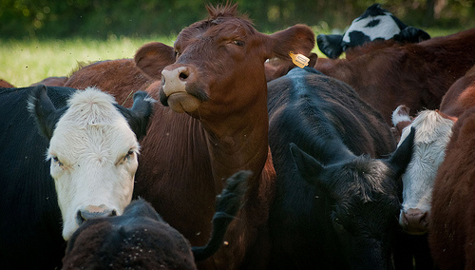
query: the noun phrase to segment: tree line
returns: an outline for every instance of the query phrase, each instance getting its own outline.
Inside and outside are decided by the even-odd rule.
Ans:
[[[66,0],[62,1],[42,0],[2,0],[0,4],[0,38],[28,39],[33,38],[63,38],[77,36],[96,38],[106,38],[112,35],[134,37],[157,35],[175,35],[184,27],[207,16],[205,5],[225,2],[225,0],[119,0]],[[343,30],[355,18],[363,13],[366,8],[375,3],[379,3],[386,9],[401,19],[407,24],[420,27],[460,28],[462,26],[475,26],[475,0],[384,0],[378,1],[362,0],[233,0],[239,5],[238,10],[249,15],[259,31],[270,32],[280,30],[297,23],[304,23],[319,30],[328,31],[335,28]]]

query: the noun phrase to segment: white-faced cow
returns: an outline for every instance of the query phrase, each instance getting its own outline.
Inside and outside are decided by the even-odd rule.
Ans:
[[[0,204],[0,260],[4,269],[53,269],[61,266],[61,258],[65,248],[65,242],[84,220],[100,216],[119,215],[131,199],[139,149],[138,140],[143,137],[152,108],[152,100],[146,100],[146,92],[136,93],[134,107],[130,110],[116,104],[112,96],[93,88],[82,91],[61,87],[46,87],[41,85],[35,87],[1,90],[0,99],[3,120],[0,126],[0,163],[1,198]],[[38,128],[44,136],[39,135]]]
[[[268,88],[269,99],[268,103],[270,123],[269,130],[269,142],[277,175],[276,184],[277,190],[270,216],[270,230],[272,242],[271,269],[392,269],[392,240],[397,227],[399,179],[410,160],[414,132],[406,139],[401,147],[390,156],[396,145],[389,127],[378,112],[359,98],[355,91],[345,83],[324,75],[312,68],[295,68],[286,75],[269,83]]]
[[[84,266],[91,269],[148,269],[152,270],[161,269],[196,269],[195,261],[201,261],[212,255],[223,243],[223,238],[227,228],[241,206],[246,187],[246,179],[252,174],[247,171],[240,171],[228,179],[226,185],[221,194],[217,196],[216,207],[216,212],[213,217],[213,229],[212,234],[206,246],[200,247],[191,247],[189,241],[180,233],[166,222],[153,208],[149,203],[142,199],[135,200],[125,208],[123,215],[119,216],[90,219],[75,232],[68,244],[65,257],[63,259],[63,270],[79,269]]]
[[[321,34],[317,36],[317,43],[320,50],[328,57],[334,59],[339,57],[343,52],[347,52],[352,49],[363,45],[368,42],[393,39],[394,41],[402,43],[416,43],[425,40],[430,39],[430,35],[424,31],[410,26],[405,25],[402,21],[389,12],[385,10],[378,4],[373,4],[360,16],[355,19],[343,35],[327,35]]]

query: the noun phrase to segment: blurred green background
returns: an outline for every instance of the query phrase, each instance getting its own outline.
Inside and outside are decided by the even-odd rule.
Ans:
[[[223,3],[223,1],[181,0],[65,0],[58,1],[45,0],[0,0],[0,39],[20,39],[86,37],[98,39],[106,39],[112,36],[140,37],[154,35],[175,35],[184,27],[193,22],[206,18],[205,4]],[[342,31],[369,6],[376,2],[367,0],[235,0],[239,5],[239,10],[248,14],[260,32],[271,32],[285,28],[296,23],[305,23],[324,33],[338,28]],[[418,27],[459,28],[475,27],[475,0],[382,0],[376,1],[407,24]]]

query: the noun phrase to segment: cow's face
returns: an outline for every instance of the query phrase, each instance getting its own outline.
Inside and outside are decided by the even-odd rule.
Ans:
[[[398,179],[402,174],[410,160],[414,131],[407,141],[406,139],[404,146],[397,150],[390,159],[381,160],[377,159],[372,159],[368,156],[349,157],[331,164],[323,165],[313,157],[304,152],[294,145],[291,149],[298,169],[303,178],[311,184],[325,196],[331,206],[325,214],[330,220],[325,220],[329,225],[325,233],[329,235],[333,234],[338,237],[333,240],[342,248],[343,260],[352,269],[387,269],[390,264],[391,250],[391,237],[397,226],[396,219],[399,208],[398,191]]]
[[[417,117],[413,120],[412,124],[404,129],[401,138],[402,142],[408,135],[411,127],[416,128],[413,157],[407,168],[405,173],[402,177],[403,183],[403,200],[399,217],[399,223],[406,232],[410,234],[426,234],[430,220],[430,212],[433,186],[438,169],[445,157],[445,150],[452,133],[452,127],[454,122],[441,116],[437,111],[430,110],[426,110],[419,113]]]
[[[67,240],[76,229],[86,220],[93,217],[120,215],[126,205],[130,202],[134,184],[134,178],[138,165],[137,157],[139,149],[137,137],[124,115],[118,107],[112,97],[96,89],[88,89],[74,93],[68,102],[68,107],[58,111],[53,107],[47,108],[49,100],[46,95],[39,95],[30,105],[37,114],[39,125],[52,125],[55,128],[47,133],[51,134],[49,147],[47,151],[47,159],[51,162],[50,169],[51,176],[54,180],[59,204],[63,219],[63,237]],[[146,114],[150,113],[151,103],[143,103]],[[139,119],[143,117],[129,113],[126,117],[135,117]]]
[[[308,55],[314,45],[314,35],[309,27],[301,25],[292,27],[286,30],[270,35],[261,34],[255,30],[247,19],[236,15],[236,5],[216,8],[207,7],[210,13],[210,19],[193,24],[183,30],[178,36],[174,46],[176,62],[164,68],[162,72],[162,87],[160,93],[160,99],[163,104],[178,112],[186,112],[201,119],[205,119],[210,115],[215,118],[219,116],[226,117],[249,106],[257,101],[263,102],[266,98],[258,98],[266,95],[266,81],[264,69],[264,62],[268,59],[274,57],[289,59],[289,52],[300,53]]]
[[[381,8],[379,4],[373,4],[360,16],[355,19],[343,35],[318,35],[317,40],[318,45],[321,51],[330,58],[338,58],[340,54],[349,50],[349,49],[364,45],[366,43],[379,40],[386,40],[393,39],[400,42],[407,42],[416,43],[430,38],[430,35],[424,31],[410,26],[406,26],[402,21],[389,12]]]

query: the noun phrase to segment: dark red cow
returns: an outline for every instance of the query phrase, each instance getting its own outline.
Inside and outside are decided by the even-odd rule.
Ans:
[[[263,269],[268,261],[269,243],[267,231],[268,210],[274,194],[274,171],[268,147],[267,87],[264,66],[265,60],[277,57],[290,59],[288,55],[290,51],[308,55],[315,45],[315,35],[308,26],[298,25],[270,35],[259,33],[245,16],[238,15],[236,5],[208,6],[209,17],[186,28],[179,34],[173,48],[159,43],[147,44],[138,51],[135,58],[138,67],[155,79],[160,77],[159,71],[163,70],[160,91],[160,101],[171,108],[157,105],[149,130],[149,136],[141,142],[142,147],[140,165],[136,177],[135,193],[150,202],[163,218],[190,240],[192,245],[204,245],[211,230],[210,220],[214,212],[214,199],[223,187],[223,180],[239,170],[245,169],[255,173],[248,181],[249,186],[244,205],[239,212],[236,220],[231,223],[225,238],[228,244],[220,249],[215,255],[198,266],[207,269]],[[116,93],[118,87],[107,88],[97,83],[106,80],[119,85],[112,73],[108,78],[102,74],[89,80],[88,85],[97,85],[110,93]],[[187,113],[183,114],[172,112],[170,108],[175,111]],[[129,92],[135,89],[120,89]]]
[[[457,80],[449,89],[446,94],[443,98],[440,106],[440,110],[445,113],[449,115],[454,117],[458,117],[466,110],[475,106],[475,66],[473,66],[465,75]]]
[[[437,109],[444,95],[452,84],[469,70],[475,63],[475,28],[444,37],[438,37],[415,44],[398,45],[370,51],[352,60],[338,59],[331,65],[320,65],[318,61],[315,67],[325,74],[334,77],[347,83],[357,91],[361,98],[378,110],[390,125],[392,112],[399,104],[404,104],[411,109],[411,115],[415,115],[419,111],[423,109]]]
[[[445,159],[438,170],[434,185],[431,204],[431,221],[429,225],[429,245],[435,262],[442,269],[475,269],[475,247],[474,242],[475,230],[475,209],[473,201],[475,172],[474,162],[475,158],[475,124],[475,108],[470,108],[462,114],[453,127],[453,134],[447,146]]]
[[[32,86],[43,85],[50,86],[64,86],[64,85],[68,79],[69,78],[65,76],[61,77],[56,77],[52,76],[54,77],[48,77],[39,82],[29,85]]]
[[[2,79],[0,79],[0,87],[7,88],[14,88],[14,86],[8,82]]]

